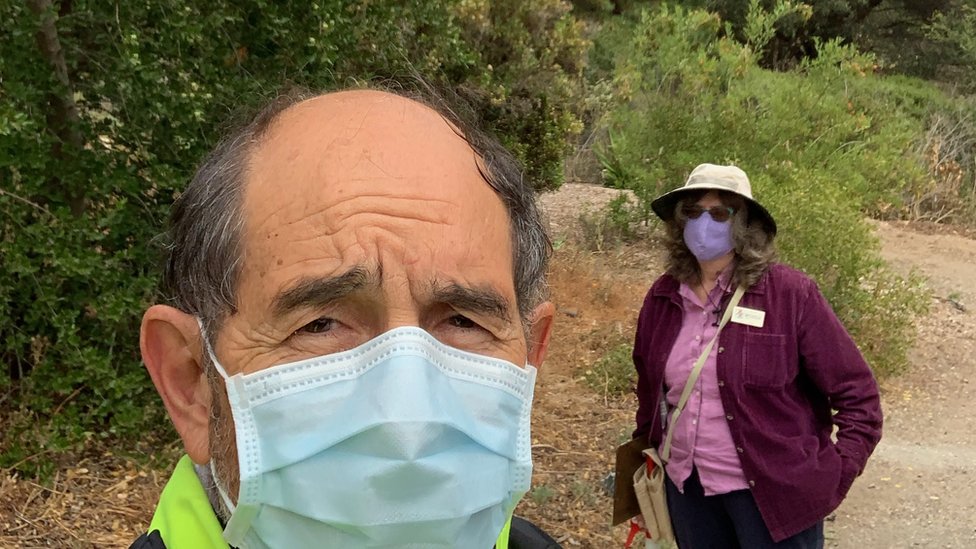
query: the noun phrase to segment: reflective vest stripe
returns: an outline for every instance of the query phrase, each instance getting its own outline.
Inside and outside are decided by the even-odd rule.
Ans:
[[[192,461],[185,454],[179,461],[171,477],[164,488],[148,531],[159,530],[167,549],[227,549],[228,545],[222,536],[222,528],[211,506],[207,495],[194,469]]]

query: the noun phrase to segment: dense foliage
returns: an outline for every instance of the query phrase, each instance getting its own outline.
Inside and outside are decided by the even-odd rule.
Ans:
[[[945,88],[970,93],[976,86],[976,3],[972,0],[830,0],[825,2],[701,0],[651,8],[635,0],[319,0],[307,2],[169,0],[111,3],[82,0],[28,0],[0,3],[0,318],[0,465],[30,470],[48,462],[45,457],[93,438],[131,436],[168,425],[139,362],[137,335],[141,311],[155,296],[157,249],[153,244],[175,198],[228,119],[237,118],[287,85],[325,89],[417,73],[456,90],[523,161],[527,175],[541,190],[559,186],[567,153],[573,152],[573,173],[591,179],[603,174],[605,184],[636,190],[638,204],[615,200],[604,219],[590,219],[586,226],[599,247],[633,235],[631,219],[649,220],[648,199],[678,184],[693,166],[703,161],[734,162],[745,168],[780,223],[783,258],[814,275],[879,372],[894,371],[904,363],[912,314],[922,304],[916,282],[893,276],[881,263],[863,215],[971,223],[976,211],[976,103]],[[591,147],[600,151],[600,164],[585,161]],[[605,363],[626,359],[622,346]],[[904,75],[941,79],[939,86]]]
[[[135,433],[166,424],[138,357],[139,314],[154,297],[158,250],[150,245],[163,226],[170,205],[204,154],[216,142],[222,122],[273,95],[286,83],[322,90],[371,79],[406,78],[415,73],[459,91],[524,162],[528,177],[542,189],[558,186],[569,139],[578,129],[575,94],[587,44],[568,4],[560,0],[349,1],[273,2],[264,0],[199,2],[191,0],[109,3],[84,0],[33,0],[0,4],[0,204],[0,409],[4,426],[0,440],[0,466],[30,467],[32,458],[93,438]]]

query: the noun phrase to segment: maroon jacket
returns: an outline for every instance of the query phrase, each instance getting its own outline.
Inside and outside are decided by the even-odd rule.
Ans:
[[[730,431],[755,500],[774,541],[780,541],[815,524],[839,505],[880,439],[882,422],[879,393],[876,381],[858,349],[814,283],[803,272],[775,263],[743,297],[739,306],[765,311],[764,327],[757,328],[729,322],[721,333],[717,345],[717,377]],[[639,403],[634,436],[645,436],[657,448],[663,437],[660,407],[665,365],[683,320],[678,280],[663,274],[649,290],[639,316],[633,358],[638,375],[637,395]],[[837,427],[836,443],[830,439],[833,426]]]

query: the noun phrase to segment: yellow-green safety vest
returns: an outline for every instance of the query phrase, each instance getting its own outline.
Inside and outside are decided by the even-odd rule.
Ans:
[[[148,531],[158,530],[163,541],[168,549],[227,549],[229,546],[222,536],[223,529],[218,521],[203,487],[188,456],[183,456],[179,461],[172,475],[163,490]],[[508,549],[511,524],[511,515],[496,541],[495,549]]]

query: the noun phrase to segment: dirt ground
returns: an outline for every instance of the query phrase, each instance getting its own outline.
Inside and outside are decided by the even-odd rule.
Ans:
[[[886,419],[884,438],[847,500],[827,522],[828,547],[871,549],[914,547],[976,547],[976,436],[968,426],[976,415],[976,340],[974,270],[976,263],[976,241],[935,228],[876,223],[884,254],[894,267],[907,273],[913,267],[928,278],[933,298],[932,313],[918,321],[919,339],[913,351],[911,371],[882,385]],[[551,275],[553,298],[559,312],[550,354],[540,373],[533,419],[534,487],[521,503],[518,512],[540,524],[567,548],[620,548],[625,531],[609,528],[610,500],[604,488],[616,445],[629,439],[635,402],[633,397],[614,397],[584,381],[584,375],[607,350],[630,341],[638,308],[649,283],[662,269],[653,234],[635,244],[600,253],[584,252],[577,246],[579,214],[607,203],[618,192],[593,186],[567,184],[559,191],[541,197],[557,247]],[[44,484],[0,470],[0,547],[125,547],[147,526],[155,501],[180,450],[177,439],[159,442],[147,441],[138,460],[110,448],[93,446],[75,455],[64,456],[52,481]]]
[[[856,481],[847,500],[842,504],[829,531],[835,547],[889,548],[913,547],[976,548],[976,432],[973,428],[976,405],[976,241],[945,230],[918,232],[903,224],[875,223],[884,256],[893,267],[905,273],[915,269],[927,278],[933,301],[930,314],[918,321],[918,339],[911,353],[911,371],[883,383],[885,420],[884,435],[860,480]]]

